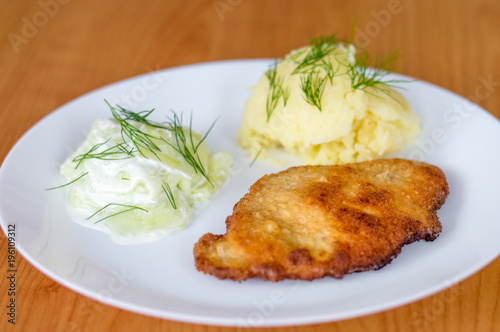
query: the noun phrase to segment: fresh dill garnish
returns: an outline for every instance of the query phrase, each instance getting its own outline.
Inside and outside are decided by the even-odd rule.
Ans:
[[[129,140],[142,156],[147,158],[142,149],[144,149],[150,152],[159,159],[156,152],[161,150],[152,140],[158,140],[159,138],[144,132],[134,125],[133,121],[157,128],[169,129],[168,128],[158,123],[147,120],[147,118],[155,109],[135,113],[117,105],[116,109],[105,100],[109,107],[114,118],[121,125],[121,133],[124,144]]]
[[[110,138],[103,143],[99,143],[90,148],[88,152],[82,154],[77,156],[73,160],[73,162],[78,162],[74,169],[77,169],[82,162],[86,159],[114,160],[118,160],[132,158],[134,157],[134,153],[136,150],[125,142],[119,143],[111,147],[100,152],[94,152],[102,146],[108,143]]]
[[[394,63],[398,57],[398,52],[396,51],[390,53],[381,59],[377,57],[373,60],[364,49],[363,51],[356,56],[356,61],[348,67],[347,75],[350,77],[352,89],[361,90],[372,95],[377,95],[373,92],[377,91],[382,93],[398,102],[400,102],[391,95],[389,87],[397,87],[395,83],[406,83],[410,81],[406,80],[386,79],[385,78],[393,67]]]
[[[287,58],[297,63],[297,65],[291,74],[309,74],[309,73],[317,70],[317,68],[323,68],[326,72],[330,74],[332,79],[334,71],[331,62],[324,60],[328,55],[332,54],[340,42],[334,35],[330,36],[319,36],[310,40],[309,48],[291,55]],[[305,51],[305,55],[299,62],[298,58],[304,54]]]
[[[69,185],[77,181],[82,178],[88,174],[88,172],[85,172],[85,173],[67,183],[56,187],[48,188],[45,190],[52,190],[61,188]]]
[[[118,105],[114,107],[105,100],[114,118],[120,126],[121,141],[107,148],[106,148],[112,137],[91,147],[88,151],[73,158],[77,169],[86,159],[117,160],[132,158],[140,155],[145,158],[149,158],[153,155],[159,160],[158,152],[162,152],[158,143],[164,142],[180,154],[185,161],[192,167],[196,174],[200,174],[213,186],[211,181],[198,153],[198,149],[214,126],[217,120],[214,121],[206,133],[200,140],[196,140],[192,128],[192,113],[188,129],[182,127],[182,113],[180,117],[172,111],[173,117],[162,123],[152,121],[148,119],[154,109],[137,112],[133,112]],[[94,223],[98,223],[108,218],[134,210],[149,211],[137,206],[115,203],[109,203],[92,214],[87,220],[91,219],[104,210],[113,206],[124,207],[122,210],[100,219]],[[168,141],[159,134],[153,135],[145,132],[142,125],[165,130],[171,133],[174,143]],[[173,209],[177,209],[172,189],[164,180],[162,187]],[[51,190],[70,185],[88,174],[87,172],[61,186],[47,189]],[[129,181],[129,177],[121,177],[120,180]]]
[[[119,106],[117,110],[107,103],[110,107],[114,117],[119,123],[121,127],[123,141],[126,142],[124,135],[130,139],[139,153],[145,157],[141,150],[142,147],[153,153],[159,159],[155,151],[161,151],[159,147],[155,144],[153,140],[162,140],[183,156],[183,159],[191,166],[196,173],[199,173],[213,186],[211,181],[198,153],[198,148],[206,138],[215,124],[217,120],[215,120],[200,141],[195,145],[193,137],[192,122],[192,112],[191,114],[190,123],[188,130],[189,142],[186,137],[185,130],[182,125],[182,113],[180,117],[173,111],[173,118],[169,118],[169,122],[159,123],[148,120],[147,118],[155,109],[134,113]],[[130,120],[157,128],[169,130],[174,135],[175,145],[162,138],[147,134],[140,130],[128,121]]]
[[[164,191],[171,205],[174,209],[177,209],[177,205],[176,205],[174,196],[172,190],[169,185],[166,181],[163,181],[162,188]]]
[[[300,87],[304,94],[304,98],[306,102],[318,108],[321,113],[322,110],[321,101],[324,89],[326,85],[327,76],[321,76],[319,72],[315,71],[312,71],[308,74],[300,77]]]
[[[86,219],[87,220],[91,219],[92,218],[100,212],[106,209],[111,206],[116,206],[125,207],[126,209],[115,213],[100,219],[98,221],[94,222],[95,224],[100,222],[111,217],[124,213],[134,210],[141,210],[145,212],[149,211],[145,209],[140,207],[130,205],[115,203],[110,203],[98,210]]]
[[[275,60],[274,66],[270,69],[265,72],[265,76],[269,79],[269,88],[267,96],[266,104],[267,122],[269,120],[280,99],[284,99],[282,100],[285,107],[289,96],[289,89],[283,87],[283,78],[277,76],[277,66],[278,62]]]
[[[173,118],[168,118],[169,122],[159,123],[147,119],[152,113],[154,109],[142,111],[136,113],[119,106],[113,107],[105,100],[110,109],[114,119],[117,121],[121,128],[121,133],[122,141],[102,151],[97,151],[109,142],[110,138],[104,142],[96,144],[90,148],[87,152],[77,156],[72,160],[77,163],[75,170],[86,159],[117,160],[132,158],[138,153],[143,157],[148,158],[145,154],[146,150],[150,152],[158,159],[160,159],[157,153],[162,151],[158,146],[158,141],[162,141],[170,146],[181,155],[186,162],[192,167],[195,173],[199,173],[213,186],[211,181],[198,153],[198,149],[214,126],[217,120],[214,121],[209,129],[197,144],[195,144],[192,127],[192,113],[190,120],[189,128],[185,129],[182,125],[182,113],[180,117],[174,112]],[[152,135],[145,132],[136,125],[138,123],[156,128],[167,130],[172,133],[175,144],[167,141],[163,138]],[[187,137],[185,131],[188,131]]]
[[[365,50],[354,55],[353,40],[353,31],[349,40],[339,39],[334,34],[327,36],[318,36],[310,39],[308,47],[296,50],[284,59],[296,63],[291,75],[300,75],[300,87],[307,102],[322,111],[321,98],[327,82],[333,85],[333,77],[340,75],[348,75],[353,90],[362,90],[366,93],[381,97],[379,92],[399,102],[391,93],[391,87],[398,88],[397,84],[409,82],[409,80],[385,79],[398,57],[398,52],[393,52],[382,58],[377,57],[374,59],[370,58]],[[268,122],[280,98],[284,97],[284,107],[289,96],[289,90],[283,91],[283,77],[278,77],[277,69],[279,62],[275,61],[274,67],[264,73],[269,80],[269,89],[266,102],[267,123]],[[345,51],[347,58],[343,59],[343,53],[336,51],[341,47],[348,47]],[[332,55],[336,60],[338,64],[334,65],[331,59]]]
[[[157,128],[170,129],[160,124],[147,120],[147,118],[155,109],[135,113],[118,106],[116,108],[112,106],[105,100],[110,109],[114,119],[117,121],[121,128],[121,133],[122,141],[102,151],[95,152],[109,142],[111,138],[109,138],[104,142],[98,143],[91,147],[87,152],[77,156],[72,160],[78,164],[75,167],[76,170],[85,159],[116,160],[126,159],[135,157],[136,152],[147,158],[142,149],[144,149],[152,153],[158,160],[159,158],[156,152],[162,151],[152,140],[160,140],[160,138],[146,133],[136,126],[132,121]]]
[[[337,68],[335,70],[332,63],[327,59],[326,58],[323,62],[323,64],[321,67],[325,72],[325,73],[329,80],[330,84],[333,84],[333,79],[335,75],[336,75],[340,68],[340,66],[337,66]]]
[[[310,104],[317,107],[321,112],[321,96],[326,85],[326,77],[332,83],[333,78],[338,71],[340,67],[334,68],[332,62],[326,58],[333,53],[338,46],[339,40],[333,35],[329,36],[319,36],[311,39],[309,48],[297,51],[286,58],[292,61],[294,61],[297,65],[290,75],[303,74],[300,79],[301,83],[301,88],[304,93],[305,100]],[[289,96],[289,90],[283,91],[283,78],[278,78],[277,73],[277,62],[274,67],[265,73],[268,78],[270,83],[266,106],[267,114],[267,121],[268,121],[280,98],[284,97],[284,106],[286,106],[286,101]]]
[[[327,36],[319,35],[314,37],[309,40],[309,45],[314,47],[323,46],[326,44],[328,45],[335,46],[341,43],[345,43],[345,40],[339,38],[334,34],[332,34]]]
[[[205,139],[215,124],[216,119],[206,133],[196,145],[194,144],[192,126],[192,113],[191,115],[189,129],[188,128],[189,136],[189,142],[186,137],[184,129],[182,126],[182,113],[180,117],[173,111],[173,118],[169,118],[169,130],[173,133],[175,141],[175,145],[165,140],[164,141],[180,154],[181,154],[184,159],[193,169],[196,173],[200,173],[213,187],[213,185],[203,164],[197,151],[199,146]]]
[[[250,164],[250,167],[253,166],[253,165],[261,153],[263,149],[263,147],[261,147],[255,156]]]
[[[138,112],[134,112],[126,109],[118,105],[117,104],[116,115],[124,121],[133,121],[147,125],[153,127],[161,129],[167,129],[167,127],[160,123],[155,122],[147,119],[147,117],[151,115],[155,110],[154,108],[150,110],[146,110]],[[113,110],[114,108],[105,100],[108,105]],[[119,121],[119,119],[116,120]]]

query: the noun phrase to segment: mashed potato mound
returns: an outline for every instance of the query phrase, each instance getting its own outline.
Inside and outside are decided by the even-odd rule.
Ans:
[[[418,119],[404,98],[395,90],[384,84],[374,88],[353,88],[349,69],[356,64],[354,46],[337,45],[329,45],[323,50],[310,46],[293,51],[262,76],[254,88],[244,108],[242,124],[238,133],[238,144],[250,152],[252,160],[256,157],[271,160],[275,157],[271,151],[277,148],[300,157],[304,164],[340,164],[375,159],[400,149],[414,139],[419,132]],[[320,109],[308,100],[304,91],[307,87],[320,98]],[[310,89],[314,84],[318,87],[323,81],[323,88]],[[310,85],[305,81],[309,78]]]

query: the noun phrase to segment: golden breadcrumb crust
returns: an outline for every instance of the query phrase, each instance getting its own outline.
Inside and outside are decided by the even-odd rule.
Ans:
[[[278,173],[264,176],[251,186],[250,190],[234,207],[233,214],[226,219],[226,235],[204,234],[194,246],[195,264],[198,270],[221,279],[243,280],[256,277],[272,281],[287,279],[304,279],[309,280],[330,276],[339,279],[349,273],[379,269],[387,264],[400,253],[402,246],[421,239],[432,241],[440,234],[441,228],[436,212],[443,204],[449,192],[445,176],[439,168],[422,162],[399,159],[383,159],[338,166],[305,166],[293,167]]]

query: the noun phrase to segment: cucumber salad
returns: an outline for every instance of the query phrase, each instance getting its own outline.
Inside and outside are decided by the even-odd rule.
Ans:
[[[108,104],[113,117],[106,119],[99,119],[94,122],[85,141],[61,166],[60,172],[66,183],[60,187],[66,187],[68,213],[77,223],[107,232],[111,235],[114,241],[121,243],[139,243],[157,240],[185,228],[191,219],[193,207],[198,203],[208,200],[226,181],[232,161],[231,155],[222,151],[212,155],[206,144],[205,139],[215,122],[204,135],[191,129],[192,116],[188,127],[182,127],[182,117],[173,112],[166,122],[159,123],[147,119],[155,109],[136,113],[118,106],[114,107]]]

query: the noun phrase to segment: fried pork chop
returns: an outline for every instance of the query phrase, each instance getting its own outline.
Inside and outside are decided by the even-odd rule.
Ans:
[[[243,280],[256,277],[272,281],[287,279],[304,279],[309,280],[329,276],[340,279],[346,274],[379,269],[389,263],[401,252],[402,246],[422,239],[432,241],[438,236],[442,228],[436,213],[444,202],[449,192],[445,176],[439,168],[425,163],[400,159],[384,159],[373,161],[337,166],[307,166],[293,167],[279,173],[264,176],[251,186],[250,190],[234,207],[233,214],[226,219],[226,235],[204,234],[194,246],[195,263],[198,270],[221,279]]]

